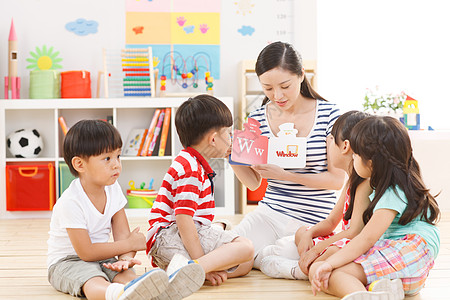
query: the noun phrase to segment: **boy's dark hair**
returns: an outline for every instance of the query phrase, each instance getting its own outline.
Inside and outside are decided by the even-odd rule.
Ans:
[[[122,147],[122,140],[119,132],[114,126],[107,122],[100,120],[81,120],[71,127],[64,140],[63,149],[64,159],[70,170],[73,175],[78,177],[78,173],[74,168],[72,164],[72,158],[77,156],[84,158],[88,158],[92,156],[96,156],[106,152],[112,151]]]
[[[302,58],[298,51],[296,51],[292,45],[288,43],[277,41],[279,42],[274,42],[266,46],[260,53],[257,59],[255,67],[255,71],[258,77],[266,72],[276,68],[280,68],[290,72],[299,76],[303,76],[303,69]],[[303,96],[314,99],[326,100],[315,91],[311,86],[305,74],[303,82],[301,83],[300,92]],[[266,96],[261,104],[263,105],[270,101]]]
[[[231,112],[225,104],[217,98],[206,94],[202,94],[187,100],[178,108],[175,117],[175,123],[177,132],[181,143],[183,147],[187,147],[198,144],[205,134],[212,129],[220,129],[224,127],[229,127],[233,125],[233,121]]]

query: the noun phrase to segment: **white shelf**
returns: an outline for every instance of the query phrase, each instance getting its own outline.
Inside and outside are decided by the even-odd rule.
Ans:
[[[176,157],[172,156],[150,156],[146,157],[134,156],[120,156],[121,161],[146,161],[159,160],[163,160],[163,161],[167,160],[171,161],[171,160]]]
[[[39,157],[35,158],[26,158],[28,159],[20,158],[7,158],[4,160],[8,163],[19,162],[24,162],[24,161],[32,163],[33,162],[46,162],[53,161],[56,159],[53,157]]]
[[[0,218],[48,218],[52,213],[48,211],[6,211],[6,200],[5,169],[7,164],[51,162],[55,163],[56,195],[59,195],[59,165],[64,162],[61,149],[64,136],[58,122],[58,116],[64,116],[66,122],[69,127],[79,120],[84,119],[103,119],[107,116],[113,116],[113,123],[119,131],[125,143],[131,128],[148,128],[155,109],[168,107],[172,109],[171,122],[166,151],[166,156],[135,157],[127,156],[121,156],[123,168],[122,173],[118,180],[124,192],[129,188],[128,183],[132,179],[138,187],[142,181],[148,183],[153,177],[154,181],[153,188],[158,189],[164,176],[172,161],[182,148],[176,132],[174,118],[177,109],[187,98],[112,98],[110,99],[36,99],[0,100],[0,140],[5,141],[8,134],[21,128],[36,128],[43,138],[44,142],[43,156],[36,158],[15,158],[11,156],[4,141],[0,149]],[[234,173],[225,159],[213,160],[212,165],[218,175],[215,179],[216,214],[230,215],[235,213],[234,202]],[[149,209],[127,209],[127,214],[138,216],[148,217]],[[233,99],[229,97],[219,97],[229,108],[233,113]]]

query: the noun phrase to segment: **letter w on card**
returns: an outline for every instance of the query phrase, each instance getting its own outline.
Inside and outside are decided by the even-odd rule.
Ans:
[[[244,125],[244,130],[235,130],[233,135],[232,152],[229,162],[233,164],[253,165],[254,164],[266,164],[268,155],[268,138],[264,136],[261,136],[260,123],[256,120],[250,117]]]

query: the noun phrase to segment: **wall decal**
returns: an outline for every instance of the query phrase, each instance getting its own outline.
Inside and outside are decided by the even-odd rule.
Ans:
[[[96,21],[92,20],[88,20],[81,18],[80,18],[76,20],[77,21],[66,23],[65,27],[68,31],[72,32],[77,35],[81,36],[85,36],[89,34],[94,34],[98,32],[98,24]]]

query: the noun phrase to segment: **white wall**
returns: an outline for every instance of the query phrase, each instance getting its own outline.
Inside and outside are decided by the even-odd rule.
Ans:
[[[447,0],[395,0],[364,1],[352,0],[295,0],[292,5],[291,23],[275,18],[282,9],[273,5],[277,0],[264,1],[250,0],[252,11],[245,14],[236,12],[238,0],[222,0],[221,29],[221,79],[215,82],[216,94],[222,96],[233,96],[237,104],[238,87],[237,82],[239,60],[255,59],[262,48],[269,42],[277,39],[273,29],[278,27],[292,29],[293,33],[285,39],[295,44],[305,60],[318,60],[318,91],[327,98],[339,104],[345,110],[360,109],[366,88],[374,88],[377,84],[386,90],[394,92],[403,90],[419,101],[422,123],[438,129],[450,127],[446,121],[450,105],[445,87],[450,80],[450,42],[447,42],[450,31],[450,20],[447,16]],[[7,76],[7,43],[11,18],[14,18],[19,46],[19,75],[22,79],[22,98],[28,97],[29,71],[25,59],[30,57],[30,52],[43,45],[52,46],[61,53],[63,70],[87,70],[91,72],[93,92],[95,96],[97,72],[102,69],[101,48],[122,48],[125,43],[125,0],[78,0],[74,1],[40,0],[0,0],[0,49],[0,76]],[[95,20],[100,24],[98,34],[80,37],[64,29],[65,23],[79,18]],[[237,28],[245,24],[254,26],[257,30],[252,37],[236,35]]]
[[[19,75],[22,79],[22,98],[28,98],[29,80],[29,72],[26,59],[31,57],[29,51],[35,51],[35,47],[46,45],[60,52],[59,57],[63,58],[61,71],[74,70],[87,70],[91,72],[92,90],[92,95],[95,96],[97,72],[103,69],[102,56],[102,48],[119,49],[125,47],[125,0],[63,0],[16,0],[12,1],[0,0],[0,76],[6,76],[8,71],[7,60],[8,40],[11,18],[14,18],[19,47]],[[221,80],[215,80],[215,94],[221,96],[233,96],[237,104],[238,88],[237,80],[238,72],[238,65],[241,60],[256,59],[258,54],[269,42],[281,39],[286,41],[293,42],[294,36],[293,28],[301,28],[301,31],[296,30],[296,41],[309,56],[314,56],[316,52],[315,48],[309,51],[308,42],[304,39],[314,38],[315,33],[301,23],[312,21],[303,17],[294,19],[300,9],[304,9],[303,14],[315,19],[315,12],[308,14],[310,7],[315,7],[315,1],[305,0],[286,0],[282,1],[274,0],[261,1],[257,0],[221,0]],[[66,30],[64,25],[79,18],[98,21],[98,33],[85,36],[78,36]],[[243,25],[252,25],[256,30],[252,36],[242,36],[236,32]],[[238,3],[250,3],[249,9],[245,11],[240,10]],[[277,35],[277,29],[287,29],[287,33],[283,35]],[[283,14],[287,12],[287,18],[277,18],[277,14]],[[1,89],[0,99],[3,98],[3,85]],[[309,32],[308,37],[300,32]]]
[[[22,85],[21,92],[21,98],[28,98],[29,80],[29,69],[25,68],[30,64],[25,59],[31,58],[30,51],[34,52],[37,45],[40,49],[44,44],[48,47],[53,46],[55,50],[60,52],[59,57],[63,58],[61,71],[74,70],[85,70],[90,71],[94,88],[98,71],[103,69],[102,56],[102,48],[122,48],[125,42],[125,28],[124,23],[125,17],[124,0],[114,0],[114,5],[108,4],[112,1],[100,0],[55,1],[45,0],[18,0],[12,1],[0,0],[0,76],[8,76],[8,41],[11,19],[13,17],[18,41],[18,74],[21,78]],[[79,36],[66,30],[65,24],[80,18],[99,22],[98,33],[85,36]],[[0,97],[3,98],[4,93],[2,84]],[[95,97],[95,87],[92,93]]]
[[[430,125],[436,129],[450,129],[448,114],[450,110],[450,97],[446,88],[450,81],[450,24],[448,1],[440,0],[375,0],[371,1],[349,0],[322,0],[317,2],[318,64],[319,79],[318,86],[320,94],[339,104],[344,110],[361,109],[366,88],[373,88],[377,85],[388,92],[398,92],[403,91],[419,101],[422,125]]]
[[[297,50],[301,53],[303,60],[317,60],[317,0],[294,0],[294,6],[293,15],[295,16],[293,22],[295,34],[293,38],[293,43]]]

